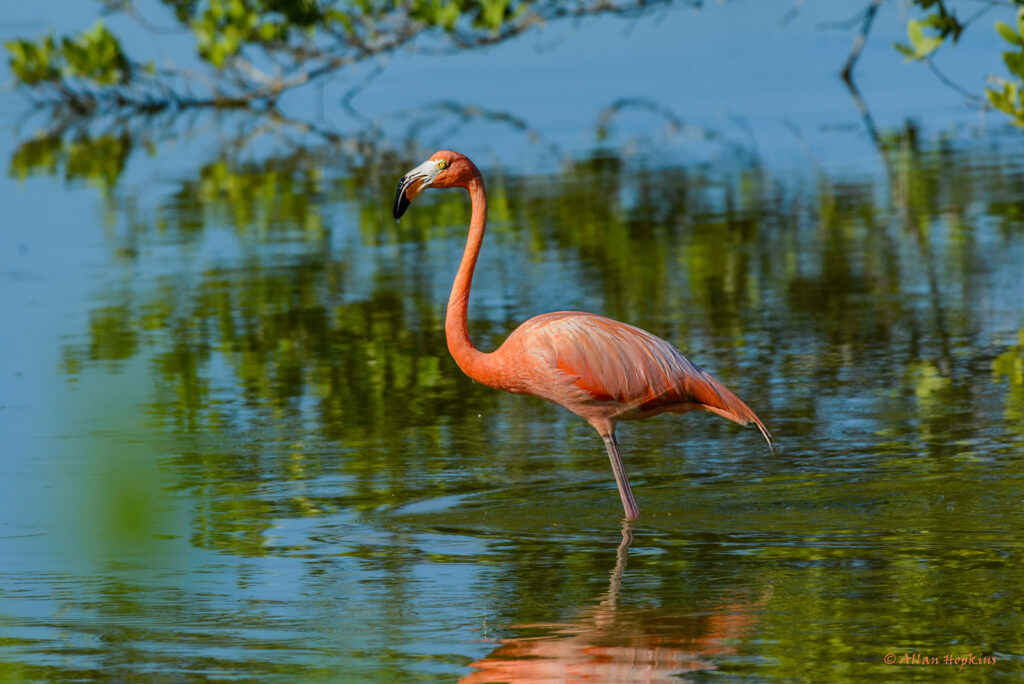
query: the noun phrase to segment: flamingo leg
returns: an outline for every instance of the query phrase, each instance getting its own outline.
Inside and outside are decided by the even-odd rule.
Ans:
[[[626,520],[636,520],[639,516],[639,510],[632,493],[622,460],[618,452],[616,439],[613,432],[602,436],[607,450],[624,509]]]

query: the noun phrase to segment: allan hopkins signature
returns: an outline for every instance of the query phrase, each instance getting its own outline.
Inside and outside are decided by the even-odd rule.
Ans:
[[[885,655],[883,660],[886,664],[915,665],[956,665],[961,672],[966,665],[992,665],[996,663],[996,657],[992,655],[976,654],[970,653],[963,655],[946,654],[942,656],[932,656],[919,653],[905,653],[901,655],[890,652]]]

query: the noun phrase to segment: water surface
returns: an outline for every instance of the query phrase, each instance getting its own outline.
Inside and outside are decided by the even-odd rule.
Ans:
[[[531,144],[518,151],[532,166],[476,154],[487,180],[492,217],[469,308],[473,339],[489,350],[530,315],[560,309],[586,309],[633,323],[666,338],[732,388],[758,412],[780,443],[773,456],[758,433],[702,413],[622,424],[618,435],[643,518],[626,527],[601,441],[587,423],[541,400],[497,393],[466,379],[447,354],[443,330],[445,301],[464,241],[469,206],[463,192],[427,193],[397,226],[389,215],[396,178],[430,152],[427,146],[281,137],[238,146],[221,120],[210,138],[99,129],[6,140],[8,217],[0,234],[0,273],[5,329],[0,339],[0,679],[13,681],[258,679],[268,681],[564,680],[793,679],[844,681],[947,678],[961,667],[945,656],[996,659],[963,667],[963,676],[1010,679],[1024,669],[1019,569],[1024,559],[1024,143],[1004,129],[883,127],[880,150],[863,129],[835,134],[858,149],[856,165],[804,156],[792,142],[794,163],[767,160],[739,135],[639,140],[619,134],[602,143]],[[517,146],[527,136],[515,127],[494,145]],[[461,139],[460,117],[448,111],[453,138]],[[906,657],[940,659],[937,665],[901,664]],[[468,133],[470,151],[491,149]]]

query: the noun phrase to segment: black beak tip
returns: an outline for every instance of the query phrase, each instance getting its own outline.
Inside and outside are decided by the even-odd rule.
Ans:
[[[400,219],[407,209],[411,202],[407,196],[405,191],[409,185],[408,177],[403,177],[399,182],[395,198],[393,209],[393,216],[396,220]]]
[[[393,217],[397,220],[401,218],[411,203],[402,188],[400,188],[396,196],[393,212]]]

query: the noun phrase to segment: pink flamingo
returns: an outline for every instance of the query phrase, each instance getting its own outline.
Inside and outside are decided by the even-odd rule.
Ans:
[[[753,422],[771,445],[771,437],[763,423],[741,399],[667,342],[639,328],[598,315],[581,312],[557,312],[534,316],[516,329],[497,350],[486,354],[473,346],[468,331],[468,305],[471,283],[486,227],[487,203],[482,176],[473,162],[462,154],[441,150],[401,178],[398,186],[392,215],[399,220],[415,197],[428,188],[466,187],[470,195],[472,208],[467,244],[456,275],[447,308],[445,330],[449,351],[462,371],[471,378],[493,388],[519,394],[534,395],[563,406],[588,421],[604,439],[627,521],[640,517],[617,446],[615,431],[617,421],[645,418],[666,412],[683,413],[697,409],[710,411],[742,425]]]

